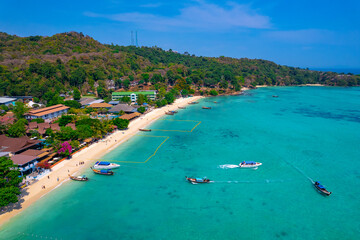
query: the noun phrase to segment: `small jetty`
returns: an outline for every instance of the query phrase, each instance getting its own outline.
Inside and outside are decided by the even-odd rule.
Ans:
[[[207,107],[203,106],[202,109],[211,109],[211,107]]]
[[[150,132],[151,132],[151,129],[139,129],[139,131]]]
[[[70,179],[76,181],[88,181],[88,179],[85,175],[81,176],[73,176],[69,175]]]
[[[180,107],[180,106],[177,108],[182,109],[186,109],[186,107]]]
[[[314,187],[321,193],[327,196],[330,196],[332,192],[330,192],[327,190],[326,189],[323,185],[321,185],[319,181],[317,181],[314,183]]]

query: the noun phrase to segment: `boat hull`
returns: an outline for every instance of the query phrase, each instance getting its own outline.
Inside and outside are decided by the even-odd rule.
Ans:
[[[322,189],[320,188],[316,185],[314,185],[315,189],[322,194],[328,196],[330,196],[332,192],[327,191],[326,189]]]
[[[254,164],[244,164],[240,163],[239,166],[241,168],[256,168],[262,165],[262,163],[257,162]]]
[[[115,169],[120,167],[120,165],[112,163],[109,165],[98,165],[96,164],[92,167],[95,169],[100,169],[98,170],[105,169]]]

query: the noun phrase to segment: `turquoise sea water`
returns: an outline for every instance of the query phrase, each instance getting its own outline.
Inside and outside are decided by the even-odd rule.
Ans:
[[[100,239],[277,239],[360,239],[360,146],[360,88],[294,87],[279,87],[253,90],[242,96],[206,98],[173,116],[167,116],[149,126],[157,131],[139,133],[133,138],[105,156],[104,160],[123,161],[114,176],[98,176],[87,170],[86,174],[90,177],[89,182],[68,182],[44,197],[3,226],[0,231],[0,239]],[[244,160],[260,161],[264,164],[256,170],[230,168]],[[329,197],[324,197],[313,188],[311,180],[320,180],[333,194]],[[193,185],[186,182],[184,176],[209,177],[214,183]],[[201,106],[211,106],[212,110],[203,110]]]

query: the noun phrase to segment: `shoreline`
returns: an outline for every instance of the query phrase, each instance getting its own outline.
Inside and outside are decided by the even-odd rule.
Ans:
[[[201,96],[193,96],[195,97],[182,98],[176,99],[174,103],[163,107],[155,109],[150,112],[145,114],[130,122],[127,130],[117,130],[117,131],[96,143],[94,143],[90,146],[74,154],[71,159],[63,161],[55,166],[50,173],[43,177],[38,181],[27,187],[22,191],[21,195],[23,196],[18,203],[12,204],[0,214],[0,228],[13,217],[15,216],[27,208],[33,203],[69,180],[69,175],[75,175],[92,164],[97,160],[135,135],[139,130],[139,128],[144,128],[151,124],[155,121],[164,116],[166,111],[178,110],[179,105],[181,107],[188,105],[189,102],[196,101],[204,97]],[[84,162],[84,164],[80,165],[80,161]],[[46,189],[42,189],[44,185]]]

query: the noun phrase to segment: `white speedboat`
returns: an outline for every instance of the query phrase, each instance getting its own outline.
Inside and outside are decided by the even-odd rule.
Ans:
[[[114,169],[120,167],[120,165],[118,164],[107,162],[102,161],[98,161],[94,164],[93,168],[96,169]]]
[[[241,168],[257,168],[257,167],[262,165],[262,163],[251,161],[244,161],[240,163],[239,166]]]

